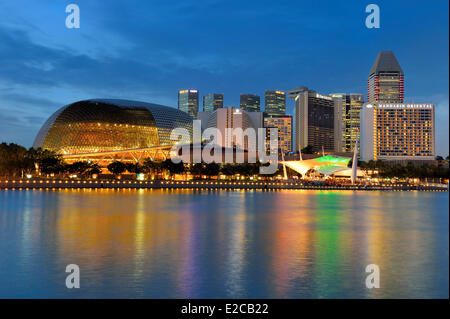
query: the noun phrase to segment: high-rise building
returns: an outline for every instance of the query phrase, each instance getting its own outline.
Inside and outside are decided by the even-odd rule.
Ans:
[[[282,152],[287,153],[293,151],[292,146],[292,116],[288,115],[264,115],[264,128],[266,128],[266,152],[270,154],[270,136],[271,132],[275,127],[278,131],[278,147]]]
[[[318,93],[305,87],[297,87],[296,89],[289,91],[289,97],[295,98],[295,149],[298,150],[309,145],[311,145],[315,151],[319,151],[323,148],[328,151],[334,151],[334,111],[335,102],[332,97]]]
[[[260,112],[260,98],[258,95],[250,94],[241,94],[240,97],[240,107],[243,111],[250,112]]]
[[[363,94],[350,94],[337,93],[329,95],[336,100],[335,109],[335,122],[334,126],[335,134],[335,152],[353,152],[357,140],[359,140],[360,130],[360,114],[364,100]]]
[[[258,128],[263,128],[263,113],[259,112],[247,112],[240,109],[229,106],[224,108],[220,108],[211,112],[199,112],[198,118],[202,121],[202,130],[209,128],[216,128],[221,134],[221,139],[216,143],[220,146],[231,148],[236,147],[246,151],[250,148],[256,150],[257,148]],[[254,129],[256,140],[246,138],[242,133],[249,128]],[[238,135],[233,135],[233,131],[228,129],[238,129],[242,129],[241,133],[235,132]]]
[[[286,113],[286,96],[285,92],[276,90],[277,91],[266,91],[265,94],[265,113],[270,116],[275,115],[285,115]]]
[[[435,156],[435,108],[434,104],[381,103],[365,103],[361,112],[361,137],[360,156],[363,161],[376,160],[394,160],[399,161],[422,160],[433,160]]]
[[[222,94],[210,94],[203,96],[203,111],[205,112],[217,110],[219,108],[223,108],[223,101],[224,95]]]
[[[193,117],[193,118],[197,118],[197,115],[199,107],[199,94],[198,90],[191,89],[188,89],[184,90],[180,90],[178,93],[178,109],[183,111],[187,113]]]
[[[404,95],[404,74],[397,60],[392,51],[380,51],[370,71],[368,78],[367,100],[371,103],[403,103]]]

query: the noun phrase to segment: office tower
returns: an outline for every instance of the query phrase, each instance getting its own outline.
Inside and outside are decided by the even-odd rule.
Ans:
[[[269,153],[270,149],[270,138],[271,130],[275,128],[278,129],[278,147],[283,153],[292,152],[292,116],[288,115],[264,115],[264,128],[266,128],[266,152]]]
[[[370,72],[368,78],[367,100],[371,103],[403,103],[404,95],[404,74],[397,60],[392,51],[380,51]]]
[[[335,134],[335,152],[353,152],[357,140],[359,140],[360,128],[360,114],[364,100],[363,94],[348,94],[338,93],[329,95],[336,100],[335,109],[335,122],[334,126]]]
[[[199,112],[198,118],[202,121],[202,130],[209,128],[217,128],[221,135],[221,139],[217,142],[219,146],[227,147],[231,147],[235,146],[243,150],[247,150],[253,146],[255,151],[257,148],[258,129],[263,127],[263,112],[247,112],[240,109],[229,106],[224,108],[220,108],[211,112]],[[240,140],[241,136],[246,136],[241,133],[234,137],[230,129],[240,129],[244,131],[249,128],[254,130],[255,134],[256,140],[251,140],[244,138],[243,144]]]
[[[190,89],[188,90],[180,90],[178,93],[178,109],[183,111],[187,113],[193,117],[193,118],[197,118],[197,115],[199,107],[199,94],[198,90]]]
[[[270,116],[275,115],[285,115],[286,113],[286,96],[285,92],[280,91],[276,90],[277,91],[266,91],[265,94],[265,113]]]
[[[435,156],[435,108],[434,104],[379,103],[365,103],[361,112],[361,137],[360,156],[363,161],[376,160],[394,160],[399,161],[422,160],[433,160]]]
[[[311,145],[314,151],[318,151],[322,150],[322,146],[327,151],[334,151],[334,110],[335,102],[332,97],[326,95],[322,95],[305,87],[297,87],[296,89],[289,91],[289,97],[295,98],[295,150]]]
[[[209,94],[205,96],[203,96],[203,112],[213,111],[218,109],[219,108],[223,108],[223,98],[224,98],[223,94]]]
[[[258,95],[250,94],[241,94],[240,97],[240,107],[243,111],[250,112],[260,112],[260,98]]]

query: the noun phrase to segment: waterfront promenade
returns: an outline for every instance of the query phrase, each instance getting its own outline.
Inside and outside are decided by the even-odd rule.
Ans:
[[[6,180],[0,180],[0,189],[96,189],[227,189],[250,190],[268,190],[291,189],[334,190],[357,190],[378,191],[382,190],[387,191],[448,191],[447,184],[435,185],[390,184],[382,185],[350,185],[346,184],[332,185],[324,185],[307,183],[300,181],[253,181],[197,180],[183,181],[161,180],[138,181],[134,180],[86,180],[64,179],[10,179]]]

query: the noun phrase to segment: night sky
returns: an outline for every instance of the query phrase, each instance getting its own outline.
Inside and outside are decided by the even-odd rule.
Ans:
[[[0,5],[0,141],[15,142],[30,147],[42,123],[55,111],[63,105],[86,98],[124,98],[156,103],[177,107],[177,90],[188,88],[198,89],[201,95],[209,93],[224,93],[224,106],[239,106],[239,93],[252,93],[260,95],[263,103],[264,91],[271,89],[288,90],[300,86],[307,86],[323,94],[336,93],[366,93],[367,76],[379,50],[393,50],[405,74],[405,102],[428,102],[436,104],[437,155],[447,156],[449,140],[449,89],[449,22],[447,1],[283,1],[205,0],[189,1],[157,0],[97,1],[91,0],[55,1],[3,0]],[[381,10],[381,29],[369,29],[365,27],[365,6],[375,2]],[[70,3],[78,4],[81,12],[81,29],[69,29],[65,27],[66,7]],[[293,114],[294,101],[288,100],[288,113]]]

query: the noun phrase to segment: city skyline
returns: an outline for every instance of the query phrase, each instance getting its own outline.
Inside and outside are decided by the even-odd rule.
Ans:
[[[278,89],[286,92],[296,86],[304,85],[326,94],[336,92],[365,93],[367,76],[379,50],[393,50],[405,74],[405,102],[425,102],[436,104],[436,154],[448,156],[448,42],[435,40],[448,37],[448,18],[441,8],[443,4],[432,4],[419,10],[413,3],[407,7],[383,1],[377,4],[381,7],[382,22],[380,30],[364,28],[365,6],[356,2],[341,4],[328,4],[319,15],[316,4],[307,4],[301,9],[288,4],[271,4],[256,10],[259,14],[250,19],[259,26],[266,22],[267,27],[262,31],[279,32],[280,28],[269,28],[285,20],[278,48],[283,48],[275,58],[271,49],[266,52],[259,47],[252,53],[245,53],[245,49],[258,43],[247,36],[253,34],[258,38],[265,33],[249,28],[237,31],[255,8],[249,3],[215,2],[204,5],[186,2],[175,7],[174,18],[180,17],[186,7],[192,7],[191,14],[184,18],[192,31],[219,34],[224,37],[223,51],[195,46],[181,54],[188,44],[176,37],[178,27],[169,27],[170,22],[157,18],[170,9],[161,4],[156,9],[149,4],[138,4],[117,10],[121,5],[115,2],[101,8],[99,4],[80,2],[82,21],[80,30],[69,30],[64,27],[65,5],[46,2],[25,5],[18,1],[1,5],[0,50],[2,58],[10,63],[2,67],[0,78],[0,133],[2,140],[30,146],[39,128],[50,114],[64,105],[87,98],[125,98],[177,107],[177,91],[183,88],[195,88],[204,93],[219,91],[224,94],[224,105],[239,106],[239,94],[249,92],[263,97],[265,90]],[[229,12],[237,25],[232,28],[226,24],[224,19],[215,15],[211,30],[200,30],[191,23],[206,11],[217,7]],[[167,36],[166,40],[152,32],[149,38],[133,21],[134,16],[142,18],[143,30],[155,29]],[[357,40],[342,49],[335,37],[350,36]],[[111,24],[118,16],[119,11],[123,17],[120,28]],[[293,115],[294,102],[287,100],[287,115]],[[36,12],[49,15],[50,19],[42,21]],[[304,22],[292,18],[300,16],[311,16]],[[423,20],[422,26],[413,25],[408,21]],[[272,16],[274,7],[280,9],[283,14]],[[347,21],[333,12],[346,12]],[[129,44],[135,48],[133,56],[125,47]],[[232,43],[238,41],[240,50],[233,49]],[[294,36],[304,42],[286,41]],[[11,48],[25,48],[21,54]],[[146,20],[139,11],[150,15]],[[167,49],[170,55],[160,55]],[[320,28],[320,21],[327,21]],[[6,113],[14,109],[15,114]]]

